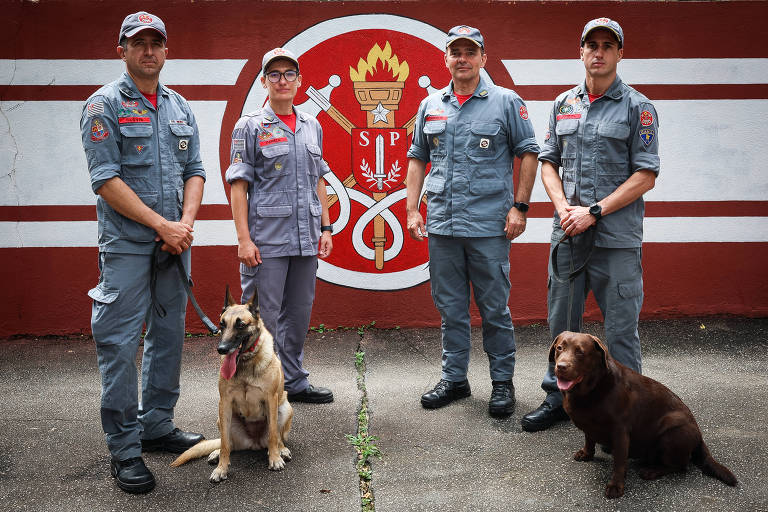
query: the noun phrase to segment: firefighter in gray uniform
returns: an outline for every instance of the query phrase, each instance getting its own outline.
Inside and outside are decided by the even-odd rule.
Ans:
[[[447,38],[445,60],[452,79],[448,86],[424,99],[418,110],[412,144],[408,152],[409,164],[407,183],[407,226],[412,239],[421,240],[428,233],[432,298],[441,316],[442,354],[442,374],[437,386],[420,397],[423,408],[437,408],[471,394],[467,375],[470,347],[470,283],[482,318],[484,351],[488,354],[492,385],[489,413],[496,416],[510,415],[514,408],[515,337],[508,304],[510,293],[510,241],[525,231],[528,204],[537,169],[536,155],[539,151],[525,103],[515,92],[487,82],[480,73],[487,59],[482,35],[477,29],[462,25],[451,29]],[[427,216],[426,230],[419,209],[428,161],[432,167],[426,180]],[[513,161],[516,156],[522,160],[517,191],[513,186]]]
[[[623,364],[641,372],[641,350],[638,332],[638,321],[643,299],[641,256],[644,208],[643,194],[653,188],[660,169],[658,153],[658,114],[647,98],[621,81],[616,72],[617,63],[622,59],[624,37],[620,24],[607,18],[598,18],[587,23],[582,33],[580,55],[587,71],[584,83],[562,94],[555,100],[539,159],[542,163],[542,181],[555,208],[552,248],[567,234],[570,238],[560,245],[549,265],[548,320],[552,339],[564,330],[581,331],[585,297],[592,291],[604,317],[606,343],[613,357]],[[554,366],[551,362],[541,386],[548,395],[542,405],[522,418],[522,428],[527,431],[542,430],[567,417],[562,407],[562,390],[569,389],[574,383],[558,381],[554,374]],[[576,272],[587,261],[581,273]]]
[[[178,396],[187,296],[176,267],[166,264],[170,254],[180,254],[185,267],[189,273],[193,225],[201,201],[205,175],[199,152],[199,139],[196,121],[185,99],[158,82],[167,52],[165,24],[156,16],[143,11],[125,17],[119,34],[117,52],[126,65],[126,72],[116,81],[102,87],[87,100],[81,119],[81,132],[93,191],[97,194],[100,283],[88,293],[93,300],[91,325],[102,379],[101,421],[112,457],[111,473],[120,488],[131,493],[149,492],[156,482],[141,458],[142,450],[162,450],[180,453],[201,440],[203,435],[184,432],[174,426],[173,413]],[[135,358],[145,322],[141,402],[137,396],[137,372]],[[153,252],[159,243],[159,264],[153,273]]]
[[[231,194],[233,216],[237,233],[243,303],[251,298],[257,289],[261,317],[267,329],[274,335],[276,348],[283,367],[288,398],[292,402],[325,403],[334,401],[330,389],[309,385],[308,373],[303,366],[304,346],[314,300],[318,255],[325,259],[332,250],[331,227],[323,175],[330,171],[322,156],[322,128],[314,117],[295,110],[292,103],[301,83],[298,60],[289,50],[277,48],[263,55],[261,84],[268,91],[269,101],[264,107],[242,117],[236,124],[232,134],[231,163],[226,173],[226,181],[232,185]]]

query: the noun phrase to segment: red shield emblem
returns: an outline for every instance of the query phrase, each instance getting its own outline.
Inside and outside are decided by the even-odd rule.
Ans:
[[[406,129],[364,129],[354,128],[352,132],[352,170],[357,183],[373,193],[388,193],[401,187],[407,171],[407,154],[408,147]]]
[[[412,287],[429,279],[429,259],[427,243],[411,240],[406,228],[406,199],[407,151],[410,146],[419,104],[428,95],[446,86],[451,80],[444,63],[445,33],[416,20],[393,15],[361,15],[328,20],[298,35],[281,46],[296,54],[301,64],[302,84],[293,102],[297,109],[316,117],[323,129],[323,156],[332,171],[325,176],[331,221],[334,229],[334,250],[328,258],[319,261],[318,278],[340,285],[371,290],[396,290]],[[257,75],[241,112],[246,113],[262,106],[267,97]],[[222,170],[229,165],[229,152],[222,152]],[[426,204],[422,197],[420,212],[427,218]],[[364,28],[353,30],[356,25]]]

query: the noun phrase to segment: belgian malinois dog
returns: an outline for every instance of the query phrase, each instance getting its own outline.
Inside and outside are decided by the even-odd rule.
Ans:
[[[258,292],[245,304],[235,304],[227,285],[223,312],[220,317],[221,339],[217,349],[221,357],[220,375],[218,385],[220,396],[218,422],[220,439],[204,440],[181,454],[171,465],[178,466],[190,460],[207,455],[209,463],[218,464],[210,476],[210,481],[215,483],[226,479],[232,451],[251,449],[256,450],[268,448],[268,469],[278,471],[284,469],[286,461],[291,460],[291,452],[284,444],[292,423],[293,411],[284,389],[284,377],[281,363],[273,349],[273,337],[265,327],[259,315]]]

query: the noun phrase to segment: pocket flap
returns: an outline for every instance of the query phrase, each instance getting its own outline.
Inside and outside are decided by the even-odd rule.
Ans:
[[[432,177],[428,177],[425,189],[429,192],[435,193],[439,193],[444,190],[445,182],[444,178]]]
[[[151,124],[132,124],[128,125],[124,125],[120,126],[120,132],[122,136],[129,137],[147,137],[152,135],[153,129]]]
[[[630,129],[628,125],[624,124],[608,122],[602,122],[598,127],[598,134],[606,137],[625,140],[629,137]]]
[[[289,150],[288,144],[271,144],[273,145],[268,145],[261,148],[262,154],[266,157],[270,158],[278,156],[288,154]]]
[[[498,134],[501,126],[497,123],[488,123],[486,122],[472,121],[470,129],[473,134],[491,136]]]
[[[287,217],[291,215],[292,211],[292,205],[277,205],[275,206],[257,206],[257,215],[261,217]]]
[[[432,134],[441,133],[445,131],[446,125],[446,121],[430,121],[425,123],[423,131],[427,134]]]
[[[618,289],[619,295],[623,298],[628,298],[635,297],[641,295],[643,291],[643,287],[642,282],[632,282],[630,283],[618,283]]]
[[[322,213],[322,208],[319,202],[315,203],[316,202],[312,202],[309,206],[310,206],[310,213],[314,216],[320,216]]]
[[[557,135],[567,135],[576,132],[578,125],[578,120],[572,119],[565,119],[557,122],[555,131]]]
[[[173,133],[178,136],[192,136],[194,131],[193,127],[185,124],[171,123],[170,128]]]
[[[88,291],[88,296],[95,301],[108,304],[113,303],[117,298],[119,294],[118,290],[111,289],[104,287],[101,283],[97,287],[93,288]]]
[[[306,144],[307,150],[311,153],[318,156],[321,156],[322,152],[320,147],[314,144]]]
[[[143,203],[151,208],[156,205],[158,201],[159,194],[156,192],[151,192],[135,191],[136,195],[141,199]]]
[[[504,190],[504,183],[502,180],[492,179],[484,179],[482,180],[474,180],[470,182],[470,192],[479,195],[489,194],[499,192]]]

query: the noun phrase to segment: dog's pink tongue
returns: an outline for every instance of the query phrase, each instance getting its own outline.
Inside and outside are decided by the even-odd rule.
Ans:
[[[225,356],[224,360],[221,365],[220,374],[224,379],[228,380],[232,378],[236,371],[237,363],[237,351],[234,351],[229,354]]]
[[[558,388],[562,391],[566,391],[570,389],[575,383],[574,381],[568,381],[562,380],[558,378],[557,381]]]

